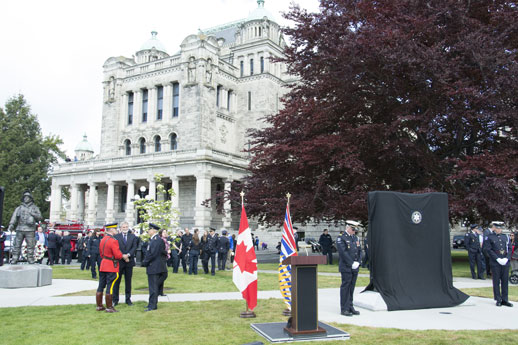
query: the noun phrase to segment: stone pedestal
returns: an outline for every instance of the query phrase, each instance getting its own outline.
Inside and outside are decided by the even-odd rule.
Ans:
[[[36,265],[5,265],[0,268],[0,288],[23,288],[44,286],[52,284],[52,268],[45,265],[34,264]]]

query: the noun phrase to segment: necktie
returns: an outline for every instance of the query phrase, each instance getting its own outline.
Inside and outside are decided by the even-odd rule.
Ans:
[[[128,235],[124,234],[123,239],[124,239],[124,243],[128,242],[127,241],[127,236]]]

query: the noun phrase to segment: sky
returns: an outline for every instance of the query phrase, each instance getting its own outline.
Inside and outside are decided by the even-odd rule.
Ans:
[[[12,0],[0,2],[0,105],[2,109],[9,98],[22,93],[31,107],[32,113],[37,115],[43,134],[60,136],[64,143],[60,148],[73,159],[75,147],[86,133],[95,153],[99,153],[102,111],[102,66],[109,57],[121,56],[131,57],[141,45],[151,37],[150,31],[158,31],[158,38],[165,46],[170,55],[180,50],[180,44],[187,35],[196,34],[198,30],[245,18],[257,7],[257,0],[149,0],[145,1],[123,0],[92,0],[88,1],[68,0]],[[265,6],[281,25],[290,25],[279,13],[288,11],[292,0],[265,0]],[[301,7],[313,12],[318,11],[319,0],[293,0]]]

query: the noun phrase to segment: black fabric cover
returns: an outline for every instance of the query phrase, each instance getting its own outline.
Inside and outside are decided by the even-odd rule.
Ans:
[[[381,294],[388,307],[388,311],[444,307],[450,307],[463,303],[469,296],[453,287],[452,277],[451,256],[449,241],[448,202],[446,193],[411,194],[392,192],[370,192],[368,196],[369,218],[369,232],[368,239],[371,258],[371,281],[366,290],[376,290]],[[416,224],[412,219],[412,214],[417,221],[420,215],[416,211],[421,214],[421,221]]]

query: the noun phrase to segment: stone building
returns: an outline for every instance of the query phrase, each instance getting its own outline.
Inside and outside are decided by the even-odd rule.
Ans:
[[[127,221],[133,225],[138,221],[133,203],[135,195],[139,193],[153,199],[164,197],[156,195],[155,174],[163,174],[162,181],[177,194],[171,198],[180,211],[180,227],[190,226],[236,229],[238,220],[228,212],[225,217],[216,212],[215,198],[210,208],[202,206],[203,201],[212,197],[216,191],[229,190],[232,181],[242,179],[247,173],[248,157],[242,150],[248,147],[247,129],[262,126],[260,118],[278,111],[280,97],[287,92],[286,85],[291,81],[284,64],[271,62],[270,58],[283,56],[285,42],[279,26],[272,15],[264,6],[264,0],[257,0],[258,7],[245,19],[203,30],[184,39],[178,52],[170,54],[159,40],[157,32],[152,32],[149,40],[142,45],[132,58],[120,56],[107,59],[103,66],[104,71],[101,146],[99,155],[92,157],[91,147],[82,142],[78,146],[77,161],[62,163],[52,171],[51,221],[63,220],[62,189],[66,186],[70,192],[70,203],[66,211],[66,220],[83,221],[91,227],[114,221]],[[224,208],[229,211],[230,205],[225,203]]]

